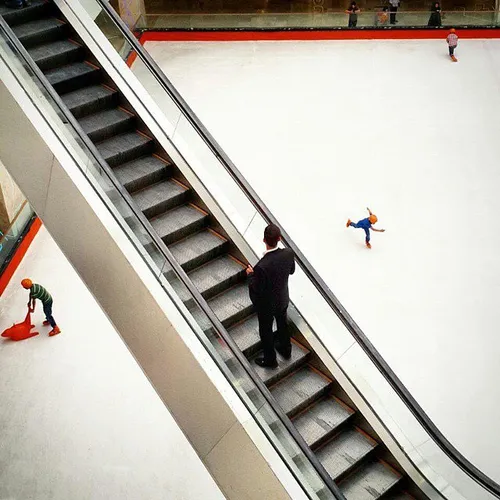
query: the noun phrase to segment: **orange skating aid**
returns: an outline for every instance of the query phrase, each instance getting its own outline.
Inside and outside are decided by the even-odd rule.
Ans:
[[[29,309],[25,319],[22,323],[15,324],[11,327],[5,330],[0,336],[16,341],[24,340],[35,336],[39,334],[38,332],[31,332],[31,329],[35,327],[31,323],[31,315]]]

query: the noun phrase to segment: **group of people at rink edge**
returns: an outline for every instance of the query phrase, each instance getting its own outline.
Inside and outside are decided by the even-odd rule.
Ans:
[[[400,4],[399,0],[389,0],[390,7],[384,7],[376,13],[374,26],[384,26],[388,24],[393,25],[397,24],[396,14]],[[439,2],[434,2],[431,7],[431,13],[428,21],[427,26],[432,27],[441,27],[442,23],[441,12],[441,6]],[[355,0],[352,0],[345,12],[345,13],[349,15],[348,22],[348,27],[353,28],[357,27],[358,15],[361,11]],[[454,52],[458,43],[458,36],[455,29],[451,28],[446,39],[449,49],[449,54],[453,62],[457,61],[454,55]]]

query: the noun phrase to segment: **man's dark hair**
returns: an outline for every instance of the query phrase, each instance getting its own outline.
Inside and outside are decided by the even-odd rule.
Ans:
[[[281,237],[281,232],[278,226],[277,226],[273,224],[269,224],[266,228],[264,232],[264,239],[268,246],[272,247],[272,248],[276,247]]]

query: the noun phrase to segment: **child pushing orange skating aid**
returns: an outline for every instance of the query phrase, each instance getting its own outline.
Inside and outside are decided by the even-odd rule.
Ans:
[[[377,229],[372,226],[378,221],[377,216],[372,213],[368,207],[367,209],[369,213],[369,217],[361,220],[354,224],[349,218],[346,224],[346,227],[360,228],[364,229],[366,235],[365,242],[367,248],[371,249],[370,238],[370,229],[376,232],[385,232],[385,229]]]

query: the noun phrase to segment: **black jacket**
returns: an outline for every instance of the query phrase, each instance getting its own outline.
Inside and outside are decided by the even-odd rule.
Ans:
[[[294,252],[289,249],[278,249],[265,254],[263,258],[258,262],[254,268],[254,272],[249,276],[249,290],[251,300],[255,307],[259,311],[266,311],[274,313],[280,312],[288,306],[289,301],[288,278],[295,270]]]

